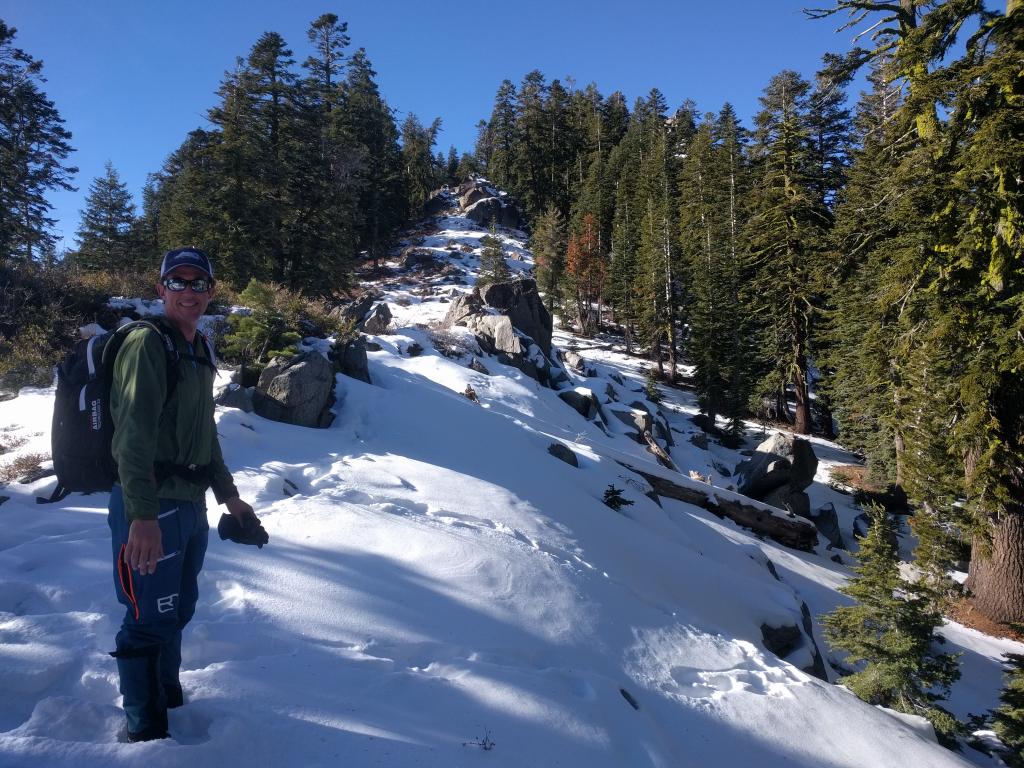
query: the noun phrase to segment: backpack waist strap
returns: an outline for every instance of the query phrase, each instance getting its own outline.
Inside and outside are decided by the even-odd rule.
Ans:
[[[155,478],[159,483],[173,476],[179,477],[193,483],[208,486],[212,483],[212,465],[179,465],[166,462],[154,462],[154,469]]]

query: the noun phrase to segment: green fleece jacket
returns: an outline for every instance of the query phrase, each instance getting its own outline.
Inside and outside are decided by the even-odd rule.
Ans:
[[[110,400],[114,426],[112,450],[118,469],[128,519],[157,519],[159,507],[158,499],[200,500],[205,494],[206,486],[174,475],[157,484],[153,472],[154,462],[211,467],[211,485],[218,502],[223,503],[238,494],[229,471],[224,463],[216,429],[212,391],[214,373],[210,366],[188,359],[187,354],[206,358],[205,346],[197,335],[194,348],[176,328],[171,332],[182,359],[178,363],[178,383],[170,400],[164,405],[167,392],[167,357],[162,339],[153,329],[141,327],[129,332],[116,358]]]

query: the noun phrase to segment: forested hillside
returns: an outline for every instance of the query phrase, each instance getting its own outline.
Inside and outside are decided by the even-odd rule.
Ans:
[[[572,90],[534,70],[517,86],[507,79],[498,90],[490,120],[480,123],[476,156],[490,179],[518,194],[534,220],[533,239],[541,285],[564,319],[585,333],[611,328],[650,357],[660,377],[676,382],[681,358],[696,366],[692,383],[708,421],[723,417],[734,432],[750,414],[789,422],[797,433],[840,431],[844,444],[866,455],[876,480],[906,488],[917,505],[918,561],[941,601],[952,589],[945,577],[956,544],[974,541],[970,587],[977,608],[996,621],[1024,621],[1024,411],[1021,211],[1024,14],[1015,0],[1002,13],[987,11],[982,2],[890,3],[842,0],[808,16],[861,31],[860,47],[827,56],[813,78],[783,70],[765,85],[753,126],[742,126],[729,102],[708,113],[689,102],[671,112],[657,88],[628,107],[621,92],[603,96],[596,85]],[[870,87],[848,108],[844,92],[857,72],[866,72]]]

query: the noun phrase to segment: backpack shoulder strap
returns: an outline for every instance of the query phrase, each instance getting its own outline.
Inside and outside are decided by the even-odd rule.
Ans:
[[[103,349],[102,365],[112,371],[116,356],[128,335],[132,330],[142,327],[157,333],[163,343],[167,366],[167,392],[165,403],[169,401],[176,389],[178,377],[177,372],[180,355],[171,332],[161,319],[154,318],[131,321],[118,328]]]

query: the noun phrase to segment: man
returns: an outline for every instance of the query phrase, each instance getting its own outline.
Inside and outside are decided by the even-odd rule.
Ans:
[[[163,258],[157,291],[164,304],[164,325],[177,350],[177,372],[167,370],[170,363],[164,339],[150,327],[130,331],[115,360],[110,402],[114,426],[112,450],[120,479],[111,492],[108,520],[111,527],[117,597],[128,609],[116,638],[116,656],[129,742],[167,738],[167,709],[184,704],[179,677],[182,631],[193,616],[198,596],[197,581],[207,547],[209,529],[204,495],[211,486],[218,502],[224,504],[241,528],[263,532],[251,506],[241,500],[223,459],[216,431],[212,393],[214,367],[206,342],[197,332],[197,325],[213,295],[214,274],[208,256],[196,248],[170,250]],[[169,373],[178,377],[168,399]]]

